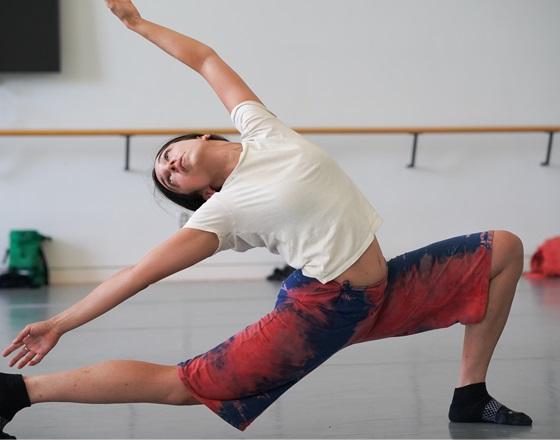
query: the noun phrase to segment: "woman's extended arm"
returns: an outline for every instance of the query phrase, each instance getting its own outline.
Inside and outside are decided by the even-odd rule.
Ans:
[[[127,27],[153,43],[167,53],[202,75],[212,88],[229,112],[239,103],[248,100],[252,100],[260,102],[258,98],[237,73],[221,59],[217,53],[210,47],[196,40],[181,34],[170,29],[144,19],[130,0],[105,0],[111,10]]]
[[[218,239],[215,234],[193,229],[185,228],[151,251],[134,266],[122,270],[96,288],[80,301],[47,321],[28,325],[19,334],[9,347],[4,350],[3,357],[8,356],[16,350],[21,349],[10,361],[10,367],[19,362],[18,368],[39,363],[58,341],[63,334],[84,324],[98,317],[152,284],[174,273],[191,266],[213,254],[218,246]]]

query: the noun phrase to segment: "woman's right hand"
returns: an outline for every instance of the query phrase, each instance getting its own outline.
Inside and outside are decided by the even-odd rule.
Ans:
[[[13,367],[16,363],[19,370],[27,365],[33,366],[38,364],[52,349],[58,342],[62,334],[55,325],[54,322],[50,321],[43,321],[28,325],[23,329],[9,346],[2,353],[3,357],[8,357],[11,353],[17,352],[10,361],[9,366]]]
[[[134,5],[131,0],[105,0],[108,7],[114,15],[118,18],[131,30],[142,18],[138,10]]]

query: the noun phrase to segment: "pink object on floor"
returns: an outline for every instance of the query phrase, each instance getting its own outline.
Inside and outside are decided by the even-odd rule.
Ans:
[[[548,277],[560,277],[560,235],[547,240],[540,246],[532,257],[530,265],[531,267],[531,271],[524,274],[527,278],[536,279]]]

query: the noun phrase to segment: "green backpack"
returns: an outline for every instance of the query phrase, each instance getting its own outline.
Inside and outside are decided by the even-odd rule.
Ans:
[[[49,284],[49,274],[47,262],[41,247],[43,241],[52,239],[49,237],[45,236],[34,230],[11,230],[9,237],[9,248],[6,252],[4,263],[8,258],[8,271],[0,276],[0,287],[38,287]]]

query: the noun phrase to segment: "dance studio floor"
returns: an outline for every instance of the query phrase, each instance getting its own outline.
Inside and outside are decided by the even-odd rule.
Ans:
[[[404,338],[396,338],[357,345],[340,352],[285,394],[243,433],[232,428],[204,407],[174,407],[142,404],[97,406],[58,403],[38,405],[23,411],[6,429],[19,438],[560,438],[560,280],[532,281],[523,279],[520,283],[510,318],[491,365],[488,380],[490,393],[513,409],[523,410],[533,418],[534,425],[528,428],[473,424],[449,424],[447,412],[458,369],[463,326],[458,326]],[[40,366],[25,369],[27,375],[75,368],[110,359],[131,359],[170,364],[189,358],[212,347],[269,311],[274,305],[278,285],[264,281],[240,282],[159,283],[98,320],[66,335]],[[79,285],[35,290],[0,290],[0,344],[4,347],[26,323],[46,319],[85,295],[92,286]],[[1,359],[0,371],[8,372],[6,359]]]

